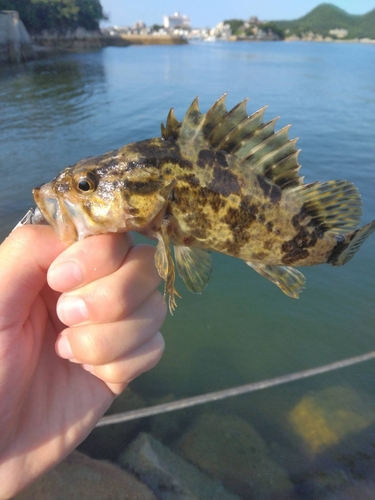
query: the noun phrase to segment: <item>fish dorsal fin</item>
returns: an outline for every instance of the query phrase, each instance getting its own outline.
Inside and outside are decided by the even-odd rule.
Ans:
[[[223,94],[205,114],[200,113],[197,97],[188,109],[183,121],[179,122],[175,117],[172,109],[168,116],[166,126],[162,125],[162,138],[177,140],[181,147],[188,144],[193,144],[197,151],[204,149],[219,150],[236,157],[242,169],[250,169],[266,178],[283,189],[294,187],[303,184],[303,178],[299,176],[298,150],[296,148],[296,139],[290,140],[288,134],[290,126],[286,126],[277,132],[273,131],[278,117],[264,124],[264,114],[266,106],[249,116],[246,110],[247,98],[228,112],[225,103],[227,94]]]
[[[332,234],[341,235],[355,230],[359,225],[362,213],[362,204],[361,197],[356,187],[351,183],[345,180],[334,180],[322,183],[318,182],[292,188],[287,194],[296,201],[302,208],[301,216],[307,221],[310,217],[310,223],[319,228],[323,232],[329,231]]]
[[[176,118],[174,114],[174,110],[175,109],[171,108],[168,115],[166,125],[165,127],[163,123],[161,125],[161,130],[162,138],[165,139],[177,139],[178,137],[181,124]]]

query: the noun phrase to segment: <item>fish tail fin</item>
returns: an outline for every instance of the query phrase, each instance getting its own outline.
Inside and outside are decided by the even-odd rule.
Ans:
[[[353,257],[360,247],[364,242],[375,230],[375,220],[374,220],[350,234],[345,236],[337,237],[337,243],[334,248],[329,257],[327,262],[334,266],[340,266],[345,264]]]

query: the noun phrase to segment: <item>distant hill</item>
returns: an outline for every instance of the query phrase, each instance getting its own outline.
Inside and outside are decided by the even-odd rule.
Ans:
[[[284,31],[289,30],[288,34],[301,36],[309,31],[324,36],[329,36],[330,29],[346,29],[348,32],[347,39],[360,38],[368,38],[375,39],[375,9],[363,15],[352,15],[337,7],[331,4],[323,3],[315,8],[306,15],[298,19],[289,21],[273,21],[276,26]]]

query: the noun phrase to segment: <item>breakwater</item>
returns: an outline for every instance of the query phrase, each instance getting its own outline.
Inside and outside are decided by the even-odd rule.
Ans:
[[[29,35],[23,23],[19,17],[18,12],[14,11],[0,11],[0,63],[17,63],[35,59],[36,55]]]

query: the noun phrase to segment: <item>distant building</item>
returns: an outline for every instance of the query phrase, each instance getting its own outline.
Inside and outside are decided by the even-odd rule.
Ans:
[[[139,22],[134,23],[132,27],[132,30],[138,30],[138,31],[142,30],[146,28],[146,24],[142,21],[137,21]]]
[[[335,29],[330,29],[329,32],[330,35],[335,36],[340,39],[343,38],[347,37],[348,33],[348,30],[341,28],[337,28]]]
[[[223,39],[227,39],[230,37],[231,33],[231,29],[229,24],[225,24],[224,22],[220,22],[220,23],[210,30],[209,35],[218,38]]]
[[[168,30],[173,30],[177,28],[182,28],[189,29],[190,27],[190,18],[177,12],[176,11],[173,15],[169,16],[164,16],[163,20],[164,28]]]

